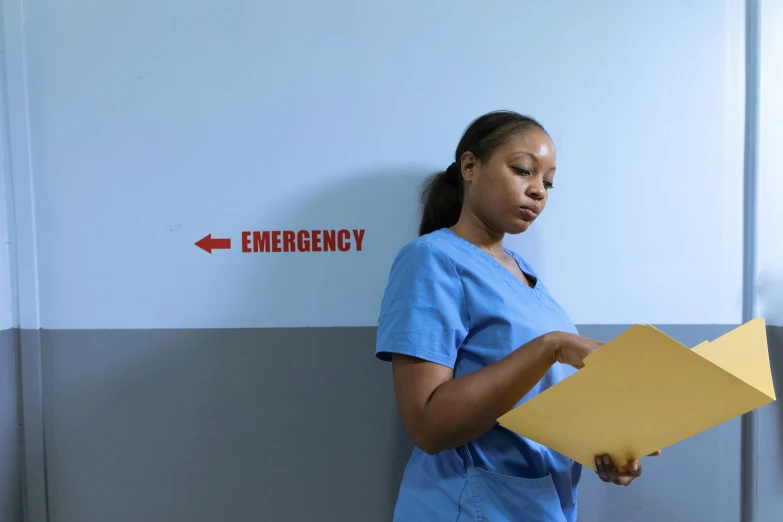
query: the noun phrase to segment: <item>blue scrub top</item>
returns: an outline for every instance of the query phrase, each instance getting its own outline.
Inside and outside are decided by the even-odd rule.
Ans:
[[[377,336],[376,357],[387,362],[394,353],[409,355],[452,368],[456,378],[498,361],[536,337],[551,331],[577,332],[575,326],[528,264],[518,254],[506,249],[534,283],[532,288],[519,280],[490,255],[446,228],[418,238],[403,247],[394,260],[380,312]],[[575,522],[577,515],[577,486],[582,469],[579,464],[562,455],[495,424],[487,433],[461,447],[429,456],[416,447],[406,467],[395,509],[394,521],[403,522],[444,521],[466,521]],[[576,371],[571,366],[555,363],[540,381],[518,404],[528,400]]]

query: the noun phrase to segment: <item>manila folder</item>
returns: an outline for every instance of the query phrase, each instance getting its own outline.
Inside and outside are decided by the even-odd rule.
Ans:
[[[585,358],[582,369],[500,417],[497,421],[501,426],[564,455],[595,471],[594,456],[608,454],[616,465],[620,466],[695,435],[776,400],[771,374],[764,319],[757,317],[711,342],[703,342],[692,350],[650,325],[635,325]]]

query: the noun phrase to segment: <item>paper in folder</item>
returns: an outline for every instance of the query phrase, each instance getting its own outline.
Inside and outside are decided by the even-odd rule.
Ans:
[[[582,369],[499,418],[499,425],[563,454],[595,471],[595,455],[609,454],[618,466],[674,444],[776,400],[771,374],[764,319],[757,318],[742,325],[711,342],[704,342],[691,350],[652,326],[635,325],[588,356]]]

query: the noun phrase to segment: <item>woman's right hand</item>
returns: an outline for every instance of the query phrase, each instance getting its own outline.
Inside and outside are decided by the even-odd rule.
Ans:
[[[564,332],[559,332],[554,336],[555,348],[555,360],[560,363],[569,365],[579,369],[584,367],[584,359],[605,344],[605,343],[576,334]]]

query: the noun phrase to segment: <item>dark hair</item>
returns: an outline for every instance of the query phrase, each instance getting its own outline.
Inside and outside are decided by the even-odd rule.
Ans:
[[[463,179],[461,173],[461,159],[465,152],[472,152],[479,161],[487,161],[497,147],[510,138],[534,127],[546,133],[542,125],[532,118],[510,111],[496,111],[485,114],[473,121],[465,131],[456,149],[454,162],[447,169],[428,178],[423,185],[421,193],[422,214],[418,235],[424,235],[440,229],[450,227],[457,223],[461,214],[463,199]]]

